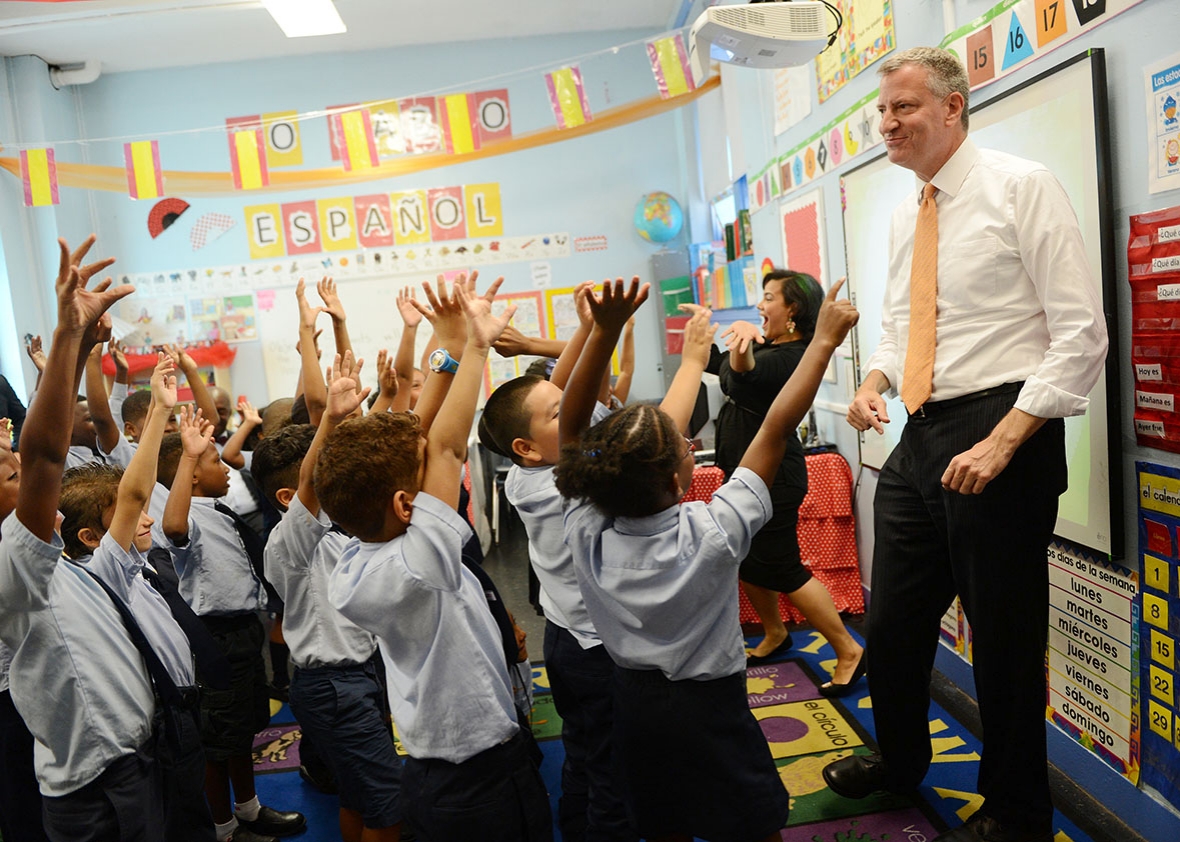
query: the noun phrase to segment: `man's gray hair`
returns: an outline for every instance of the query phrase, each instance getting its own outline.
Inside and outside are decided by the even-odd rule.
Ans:
[[[927,86],[931,93],[940,99],[944,99],[952,93],[959,93],[963,98],[964,104],[961,120],[963,130],[968,131],[969,82],[965,68],[955,55],[943,49],[930,47],[915,47],[893,55],[881,63],[878,70],[878,76],[885,76],[899,70],[906,65],[917,65],[927,70]]]

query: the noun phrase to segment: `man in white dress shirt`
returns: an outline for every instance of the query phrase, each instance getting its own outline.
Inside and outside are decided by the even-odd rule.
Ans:
[[[867,373],[849,408],[848,421],[856,430],[880,432],[889,420],[883,394],[899,392],[910,413],[901,440],[880,473],[874,505],[875,546],[868,630],[869,671],[880,755],[839,759],[823,771],[829,786],[844,797],[862,797],[878,789],[904,791],[918,786],[930,764],[929,685],[941,616],[958,593],[972,626],[975,681],[986,743],[977,783],[984,804],[967,823],[938,837],[939,842],[1049,842],[1053,834],[1044,727],[1048,581],[1046,551],[1056,520],[1058,496],[1067,487],[1063,418],[1086,412],[1088,394],[1102,372],[1107,346],[1105,323],[1073,209],[1061,185],[1043,165],[975,146],[967,137],[968,78],[957,58],[942,50],[918,47],[884,61],[878,106],[889,161],[914,171],[920,188],[893,213],[881,343],[867,363]]]

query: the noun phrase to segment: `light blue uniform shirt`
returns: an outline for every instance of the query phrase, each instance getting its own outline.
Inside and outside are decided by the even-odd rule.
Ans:
[[[740,467],[707,504],[697,501],[674,506],[649,517],[610,519],[588,502],[569,500],[565,517],[565,534],[587,609],[610,656],[622,667],[639,670],[660,670],[670,680],[710,680],[733,675],[746,667],[738,607],[738,565],[747,552],[752,538],[773,513],[766,485],[754,472]]]
[[[194,497],[191,501],[188,525],[188,542],[183,546],[178,546],[167,539],[162,530],[162,516],[153,526],[153,543],[169,550],[179,579],[179,592],[198,615],[231,615],[263,610],[267,600],[263,585],[256,575],[233,522],[229,516],[215,510],[213,497]]]
[[[62,557],[62,542],[56,535],[51,545],[33,536],[13,513],[4,521],[0,541],[0,639],[14,651],[9,675],[12,700],[35,739],[34,764],[43,795],[64,796],[95,780],[115,759],[132,753],[150,737],[155,701],[145,664],[111,598],[86,570]]]
[[[519,730],[500,634],[477,579],[461,565],[461,548],[472,532],[457,512],[438,499],[421,492],[415,497],[411,523],[404,535],[384,543],[364,543],[352,538],[330,578],[330,598],[343,615],[377,635],[386,667],[393,718],[407,752],[416,759],[438,758],[457,764],[509,739]]]
[[[317,519],[295,495],[281,521],[270,534],[265,550],[265,574],[284,601],[283,632],[294,665],[301,668],[363,664],[370,659],[377,647],[375,636],[344,617],[329,600],[329,578],[351,540],[347,535],[331,531],[331,521],[321,509]]]
[[[68,448],[65,464],[66,470],[92,463],[120,466],[126,468],[136,449],[121,435],[119,441],[109,454],[105,453],[96,439],[94,449],[74,444]]]
[[[528,536],[529,557],[540,584],[540,603],[548,620],[569,631],[585,650],[602,644],[582,597],[574,569],[573,558],[565,542],[563,519],[564,500],[554,483],[554,466],[527,468],[514,465],[507,475],[504,486],[507,499],[515,508],[524,523]]]
[[[12,650],[0,641],[0,692],[8,691],[9,687],[9,670],[12,658]]]
[[[172,680],[179,687],[189,687],[195,684],[193,657],[188,639],[174,618],[165,600],[142,576],[146,558],[136,549],[124,550],[107,532],[92,556],[78,559],[76,563],[84,565],[107,584],[126,603],[149,643],[160,659]]]

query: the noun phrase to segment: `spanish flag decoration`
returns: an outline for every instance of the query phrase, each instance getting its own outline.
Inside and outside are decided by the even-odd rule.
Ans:
[[[647,52],[659,90],[661,98],[667,99],[687,93],[695,89],[695,85],[682,35],[678,34],[647,42]]]
[[[54,153],[53,148],[33,148],[20,151],[20,164],[23,187],[24,204],[28,207],[55,205],[59,204],[59,194]]]
[[[474,94],[452,94],[439,98],[443,106],[441,110],[448,154],[464,154],[480,148],[480,135],[475,129],[475,120]]]
[[[227,120],[232,173],[235,188],[241,190],[258,189],[269,185],[269,175],[267,166],[263,128],[260,121],[256,118],[251,122],[238,122],[238,118]]]
[[[129,195],[134,199],[158,199],[164,194],[163,179],[157,140],[129,142],[124,144],[124,155]]]
[[[553,111],[559,129],[567,129],[576,127],[591,121],[592,116],[579,69],[575,65],[546,74],[546,82]]]
[[[369,109],[360,109],[339,113],[331,117],[337,124],[337,135],[341,140],[342,163],[346,172],[377,167],[379,162]]]

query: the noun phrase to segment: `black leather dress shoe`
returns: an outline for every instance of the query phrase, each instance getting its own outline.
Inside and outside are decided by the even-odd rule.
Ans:
[[[228,842],[278,842],[278,838],[274,836],[259,834],[252,831],[241,825],[239,820],[239,827],[235,829],[229,838]]]
[[[1035,831],[1002,826],[996,819],[976,813],[963,825],[938,836],[933,842],[1053,842],[1053,831]]]
[[[823,778],[832,791],[846,798],[862,799],[877,791],[885,789],[888,778],[888,773],[879,754],[866,756],[854,755],[829,763],[822,771]]]
[[[239,818],[239,824],[248,830],[264,836],[283,837],[289,836],[302,832],[306,827],[306,820],[303,814],[296,812],[281,812],[266,806],[261,806],[258,817],[254,821],[249,821]]]

